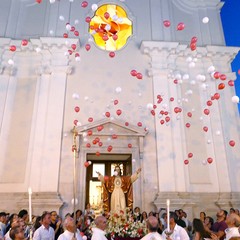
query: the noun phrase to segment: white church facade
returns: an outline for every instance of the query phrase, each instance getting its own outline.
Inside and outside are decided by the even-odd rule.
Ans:
[[[234,82],[236,76],[231,69],[231,63],[240,49],[233,47],[226,47],[224,39],[220,16],[222,4],[219,0],[181,0],[95,1],[89,0],[84,7],[81,1],[57,0],[51,4],[48,0],[38,3],[34,0],[1,0],[0,5],[0,57],[0,209],[11,212],[16,212],[23,208],[28,208],[28,187],[32,189],[32,202],[33,214],[39,214],[44,210],[56,210],[63,215],[73,211],[74,180],[76,180],[75,190],[77,208],[84,209],[87,202],[97,205],[101,205],[101,188],[95,174],[95,168],[100,167],[104,174],[110,174],[114,164],[121,164],[125,174],[133,174],[140,166],[142,170],[139,178],[133,185],[133,193],[134,205],[148,211],[166,207],[166,199],[170,199],[172,209],[184,209],[194,217],[201,211],[215,213],[218,208],[228,209],[232,207],[240,208],[240,151],[239,116],[236,104],[233,100],[235,95]],[[131,25],[131,36],[127,38],[126,44],[116,51],[101,49],[94,40],[94,34],[89,31],[89,18],[93,19],[96,8],[106,5],[120,6],[126,13]],[[110,26],[119,26],[119,33],[126,21],[110,11]],[[191,49],[191,41],[194,36],[196,49]],[[67,23],[76,30],[66,29]],[[23,44],[22,39],[28,39],[27,44]],[[74,157],[73,150],[76,146],[76,153]]]

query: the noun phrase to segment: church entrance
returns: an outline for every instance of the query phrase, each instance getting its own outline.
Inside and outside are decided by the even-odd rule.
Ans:
[[[114,172],[115,165],[119,165],[121,169],[123,175],[131,175],[132,173],[132,154],[101,154],[100,156],[96,156],[96,154],[91,153],[87,153],[87,161],[91,161],[93,163],[87,168],[86,181],[86,195],[85,204],[89,203],[96,212],[96,213],[101,211],[102,209],[102,185],[98,178],[96,171],[100,172],[103,175],[109,176],[113,176]]]

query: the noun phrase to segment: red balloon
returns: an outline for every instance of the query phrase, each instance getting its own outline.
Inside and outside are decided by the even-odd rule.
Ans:
[[[210,101],[207,101],[207,105],[210,106],[212,105],[212,101],[208,100]]]
[[[233,80],[229,80],[228,83],[229,86],[234,86],[234,81]]]
[[[69,49],[68,51],[69,55],[72,55],[73,51]]]
[[[204,113],[205,115],[209,115],[210,111],[209,109],[204,109]]]
[[[119,108],[116,112],[116,113],[119,117],[122,113],[122,112]]]
[[[169,20],[164,20],[163,23],[165,27],[170,27],[171,24]]]
[[[137,123],[138,127],[142,127],[142,123],[140,122]]]
[[[76,50],[76,46],[77,48],[76,44],[72,44],[71,47],[73,50]]]
[[[196,50],[197,45],[195,44],[197,43],[192,43],[191,42],[190,47],[192,51]]]
[[[77,106],[74,108],[75,112],[79,112],[80,110],[81,109]]]
[[[173,84],[178,84],[178,80],[176,79],[175,78],[173,82],[175,83]]]
[[[188,128],[192,125],[190,123],[186,123],[186,127]]]
[[[192,113],[190,112],[188,112],[187,115],[188,117],[192,117]]]
[[[28,40],[24,39],[22,41],[22,46],[26,46],[28,44]]]
[[[230,146],[233,147],[235,146],[235,141],[234,140],[230,140],[229,143]]]
[[[225,84],[223,83],[221,83],[218,85],[218,89],[221,90],[225,88]]]
[[[43,0],[36,0],[36,2],[40,4],[42,1]]]
[[[96,139],[95,138],[93,141],[92,139],[92,142],[95,146],[97,143]]]
[[[180,111],[179,112],[179,107],[175,107],[174,110],[175,113],[179,113]]]
[[[90,142],[89,144],[88,142],[86,145],[87,148],[90,148],[91,146]]]
[[[113,134],[112,137],[112,139],[117,139],[117,135],[115,134]]]
[[[154,103],[153,108],[154,109],[158,108],[157,107]]]
[[[128,148],[132,148],[132,144],[129,143],[128,146]]]
[[[75,53],[75,57],[79,57],[81,55],[79,53]]]
[[[177,26],[177,30],[180,31],[184,29],[185,27],[184,23],[180,22]]]
[[[103,143],[102,142],[98,142],[99,147],[102,147]]]
[[[93,122],[93,118],[91,117],[89,118],[88,119],[89,122]]]
[[[87,135],[90,136],[92,135],[92,130],[88,130]]]
[[[105,11],[104,16],[107,20],[110,16],[111,15],[107,12],[106,13]]]
[[[72,25],[70,31],[74,32],[75,31],[75,27],[73,26]]]
[[[226,81],[226,77],[227,78],[225,74],[221,74],[220,77],[220,79],[224,81],[225,79]]]
[[[213,160],[210,156],[208,159],[207,157],[207,161],[210,165],[213,161]]]
[[[171,96],[170,101],[174,101],[174,97],[172,97]]]
[[[125,122],[125,126],[129,126],[129,123],[127,122]]]
[[[135,77],[137,75],[137,71],[135,70],[131,70],[130,74]]]
[[[108,152],[111,152],[113,147],[110,145],[109,145],[107,149]]]
[[[88,23],[92,22],[91,21],[91,16],[90,18],[89,16],[85,18],[85,21]]]
[[[82,7],[84,8],[88,6],[88,2],[87,1],[83,1],[81,4]]]
[[[196,43],[197,41],[197,37],[193,36],[195,37],[192,37],[191,42],[192,43]]]
[[[106,112],[105,115],[106,117],[110,117],[110,112]]]
[[[115,53],[114,52],[110,52],[109,55],[111,58],[115,57]]]
[[[215,72],[213,76],[214,76],[215,79],[219,79],[220,75],[220,73],[219,72]]]
[[[155,111],[153,110],[151,110],[151,113],[154,117],[155,115]]]
[[[88,161],[87,160],[84,164],[84,165],[86,168],[90,165]]]
[[[193,157],[193,153],[188,153],[188,158],[192,158]]]
[[[91,45],[90,44],[86,44],[85,47],[85,48],[88,52],[91,48]]]
[[[203,129],[206,133],[208,131],[208,127],[206,126],[204,126]]]
[[[161,125],[162,125],[166,122],[164,120],[160,120]]]
[[[75,119],[73,123],[75,124],[73,125],[77,125],[78,122],[79,121]]]
[[[104,126],[102,125],[101,125],[97,127],[98,132],[99,131],[103,130]]]
[[[74,31],[74,35],[77,36],[79,36],[79,32],[78,31]]]
[[[170,117],[168,115],[166,118],[165,116],[165,121],[168,122],[170,121]]]
[[[117,105],[118,104],[118,100],[114,100],[114,105]]]
[[[184,160],[184,164],[186,165],[189,164],[189,160],[185,159],[187,160]]]
[[[63,38],[68,38],[68,34],[66,33],[64,33],[63,36]]]
[[[16,51],[16,46],[15,45],[11,45],[9,48],[9,50],[13,52]]]
[[[143,77],[141,73],[137,73],[136,77],[139,79],[142,79]]]
[[[220,97],[220,94],[219,93],[215,93],[214,96],[214,97],[217,101]]]
[[[115,42],[118,38],[118,37],[115,33],[113,36],[112,34],[112,38]]]

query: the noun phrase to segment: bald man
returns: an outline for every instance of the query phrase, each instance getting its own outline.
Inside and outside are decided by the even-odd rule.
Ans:
[[[232,237],[240,237],[239,226],[240,228],[240,215],[239,217],[236,213],[232,213],[228,215],[226,219],[226,223],[228,226],[229,227],[225,230],[226,236],[225,240],[229,240]]]
[[[91,240],[107,240],[107,238],[105,236],[106,232],[104,230],[106,229],[107,225],[107,219],[103,216],[98,216],[95,220],[96,228],[92,228],[93,234]]]
[[[162,240],[162,239],[161,235],[157,232],[159,225],[158,219],[156,217],[152,216],[150,216],[147,221],[148,234],[144,236],[144,237],[140,239],[143,240]]]

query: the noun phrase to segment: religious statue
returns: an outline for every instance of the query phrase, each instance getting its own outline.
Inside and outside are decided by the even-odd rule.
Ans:
[[[133,194],[132,183],[136,181],[141,171],[141,167],[131,176],[122,176],[121,174],[121,170],[119,165],[118,164],[115,168],[115,172],[114,176],[110,177],[106,176],[104,177],[101,173],[97,172],[98,176],[98,179],[102,182],[103,186],[103,206],[104,210],[108,212],[111,210],[111,212],[118,212],[121,210],[125,212],[126,207],[132,209],[133,205]]]

